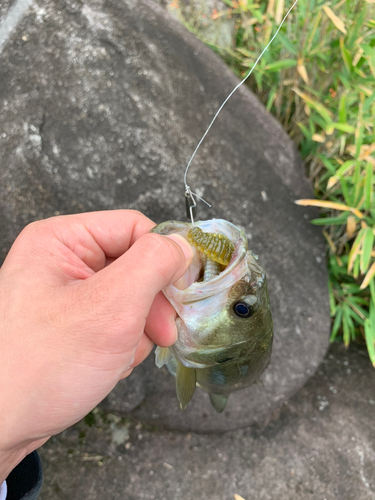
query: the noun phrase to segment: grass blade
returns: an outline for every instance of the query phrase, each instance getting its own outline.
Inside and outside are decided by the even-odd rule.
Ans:
[[[354,325],[352,319],[350,315],[350,310],[349,306],[345,303],[343,305],[343,338],[345,346],[347,347],[349,346],[352,335],[354,329]]]
[[[374,285],[375,269],[375,262],[374,262],[367,273],[365,278],[360,288],[362,290],[366,288],[372,283],[372,285]],[[375,291],[374,289],[374,293],[372,293],[374,299],[375,301]]]
[[[375,368],[375,323],[373,327],[371,319],[367,319],[365,322],[365,335],[366,343],[369,355],[371,362]]]
[[[345,93],[343,93],[340,99],[339,106],[339,110],[338,108],[339,114],[339,122],[342,124],[347,124],[347,94]]]
[[[366,166],[365,191],[364,189],[365,199],[365,208],[367,211],[370,210],[371,206],[371,201],[373,190],[372,192],[373,172],[373,168],[370,162],[368,162]]]
[[[299,90],[298,88],[294,87],[292,90],[300,97],[312,108],[325,120],[327,124],[330,124],[332,120],[332,113],[325,107],[320,103],[311,98],[309,95]]]
[[[366,342],[370,358],[370,360],[375,368],[375,306],[373,302],[370,305],[370,310],[369,317],[365,324],[365,334]]]
[[[339,203],[329,201],[319,200],[305,199],[300,200],[296,200],[295,203],[302,206],[315,206],[323,208],[328,208],[336,210],[345,211],[349,211],[355,214],[358,218],[362,219],[364,216],[360,211],[353,207],[350,207],[346,205]]]
[[[362,228],[359,232],[352,246],[351,250],[349,254],[348,263],[348,272],[349,274],[352,270],[354,265],[354,263],[361,249],[363,237],[364,237],[364,229]]]
[[[369,283],[369,286],[371,294],[371,299],[373,307],[375,307],[375,280],[373,279],[371,279]]]
[[[277,61],[269,64],[263,69],[266,71],[273,72],[277,72],[283,69],[289,68],[297,66],[297,61],[292,59],[284,59],[286,60]]]
[[[372,228],[367,228],[364,230],[364,234],[362,246],[362,251],[360,261],[360,267],[361,273],[365,273],[369,266],[371,258],[371,254],[374,240],[374,234]]]
[[[348,215],[344,215],[346,216],[334,217],[330,217],[317,219],[311,220],[311,223],[315,225],[324,225],[322,226],[331,225],[345,225],[347,221]]]
[[[336,314],[330,338],[330,342],[334,342],[337,336],[339,330],[341,326],[342,320],[342,308],[340,307],[338,307],[336,311]]]

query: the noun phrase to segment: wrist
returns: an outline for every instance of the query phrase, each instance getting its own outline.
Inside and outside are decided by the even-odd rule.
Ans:
[[[33,441],[26,444],[11,448],[8,449],[0,446],[0,485],[6,480],[8,476],[17,465],[28,455],[44,444],[49,438],[44,438],[39,440]],[[1,441],[1,435],[0,438]]]

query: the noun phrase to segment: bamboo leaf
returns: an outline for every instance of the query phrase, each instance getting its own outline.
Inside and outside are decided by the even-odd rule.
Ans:
[[[343,93],[340,99],[339,106],[339,122],[343,124],[346,124],[347,122],[347,94],[345,93]]]
[[[369,355],[371,362],[375,368],[375,323],[373,326],[373,323],[371,319],[367,319],[365,322],[365,335],[366,343]]]
[[[336,217],[331,217],[316,219],[311,220],[311,223],[315,225],[345,225],[347,220],[347,214],[346,216]]]
[[[365,187],[364,191],[365,197],[365,208],[366,210],[370,210],[371,206],[371,199],[373,191],[372,188],[373,172],[373,168],[370,162],[368,162],[366,166],[366,170]]]
[[[331,315],[333,318],[336,314],[336,302],[332,288],[332,284],[330,280],[328,283],[328,287],[330,304]]]
[[[294,44],[286,37],[280,32],[278,35],[278,38],[281,43],[288,51],[296,56],[298,55],[298,50],[296,45]]]
[[[336,175],[341,176],[347,175],[350,171],[356,164],[356,161],[354,160],[349,160],[345,162],[344,163],[338,170],[337,169]]]
[[[364,237],[362,245],[362,251],[361,255],[360,264],[361,273],[365,273],[367,271],[371,258],[372,246],[373,248],[374,234],[372,228],[366,228],[365,230]]]
[[[344,62],[344,64],[349,74],[351,73],[353,68],[352,59],[349,51],[345,48],[344,43],[344,41],[341,37],[340,42],[340,47],[342,58]],[[344,83],[342,76],[340,74],[342,82]],[[345,86],[350,87],[350,84]]]
[[[352,270],[357,256],[358,256],[361,249],[362,242],[364,235],[364,229],[362,228],[359,232],[352,246],[351,250],[349,254],[348,265],[348,272],[350,273]]]
[[[294,67],[297,65],[297,61],[292,59],[284,59],[286,60],[277,61],[266,65],[264,69],[270,72],[276,72],[287,68]]]
[[[331,174],[331,175],[335,175],[336,173],[336,169],[332,162],[327,158],[323,155],[319,155],[319,159],[320,159],[327,169]]]
[[[297,70],[299,74],[303,80],[308,86],[309,83],[309,79],[306,68],[303,62],[303,58],[298,61]]]
[[[342,308],[340,307],[338,307],[336,311],[336,314],[332,329],[330,338],[330,342],[334,342],[334,341],[341,326],[342,318]]]
[[[355,259],[352,274],[354,279],[358,279],[360,272],[360,258],[356,258],[358,259]]]
[[[374,280],[375,274],[375,262],[374,262],[367,273],[365,278],[360,288],[362,290],[366,288],[367,288],[372,280]],[[375,294],[374,297],[375,299]]]
[[[351,134],[355,133],[356,128],[352,126],[347,124],[341,123],[332,123],[332,127],[337,130],[347,133]]]
[[[350,207],[346,205],[339,203],[329,201],[319,200],[305,199],[300,200],[296,200],[295,203],[302,206],[315,206],[323,208],[328,208],[336,210],[345,211],[349,211],[355,214],[358,218],[363,219],[364,215],[360,211],[353,207]]]
[[[372,307],[374,307],[375,309],[375,281],[374,279],[370,279],[369,286],[371,295]]]
[[[346,35],[347,33],[344,22],[333,12],[331,8],[325,5],[324,4],[323,8],[325,12],[332,22],[336,27],[338,29],[344,34]]]
[[[347,235],[350,240],[354,234],[356,230],[356,224],[357,224],[356,220],[354,216],[350,215],[347,220]]]
[[[349,190],[348,184],[345,177],[341,176],[340,177],[340,183],[345,201],[348,206],[350,206],[354,204],[353,201],[352,190]]]
[[[304,124],[300,122],[297,123],[297,124],[306,138],[306,139],[311,140],[311,135],[312,135]]]
[[[294,87],[292,90],[307,103],[314,109],[315,109],[319,114],[327,123],[331,123],[332,119],[332,113],[320,103],[311,98],[309,95],[299,90],[298,88]]]
[[[327,191],[331,190],[337,183],[339,180],[339,179],[336,175],[331,177],[330,177],[327,183]]]
[[[350,343],[351,336],[353,324],[352,322],[352,318],[350,316],[349,306],[345,303],[343,305],[343,338],[345,346],[348,347]]]

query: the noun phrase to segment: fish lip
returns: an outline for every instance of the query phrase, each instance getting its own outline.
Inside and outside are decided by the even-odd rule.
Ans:
[[[246,262],[246,258],[247,252],[244,250],[239,253],[237,258],[233,260],[222,273],[216,277],[206,282],[193,282],[190,286],[183,290],[178,289],[172,285],[170,285],[174,292],[178,294],[181,298],[183,303],[190,303],[199,301],[203,298],[206,298],[217,294],[218,285],[225,289],[231,287],[236,282],[248,273]],[[245,262],[243,269],[239,269],[239,265],[243,262]],[[232,273],[237,269],[243,272],[236,273]],[[190,300],[188,296],[192,296]]]
[[[236,282],[248,274],[247,261],[247,238],[243,231],[227,221],[220,219],[213,219],[210,221],[199,221],[194,224],[205,231],[216,229],[225,234],[235,245],[235,250],[232,258],[225,270],[216,277],[206,282],[195,282],[185,289],[180,290],[170,284],[174,294],[178,294],[178,300],[183,304],[197,302],[203,299],[217,294],[218,290],[218,284],[223,290],[231,287]]]

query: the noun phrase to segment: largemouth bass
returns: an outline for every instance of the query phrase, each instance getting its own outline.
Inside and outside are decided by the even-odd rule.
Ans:
[[[152,232],[164,235],[175,233],[182,235],[196,248],[194,260],[177,286],[169,285],[162,291],[177,312],[178,340],[171,348],[156,348],[156,363],[158,367],[165,365],[176,378],[176,390],[181,409],[185,409],[192,397],[197,386],[209,393],[212,405],[219,412],[224,410],[230,393],[256,383],[270,362],[273,338],[273,325],[265,273],[252,252],[247,250],[247,239],[243,231],[226,220],[213,220],[197,222],[193,231],[192,224],[175,221],[165,222],[153,228]]]

